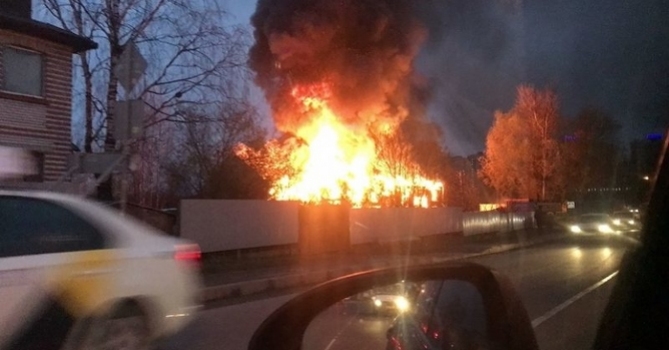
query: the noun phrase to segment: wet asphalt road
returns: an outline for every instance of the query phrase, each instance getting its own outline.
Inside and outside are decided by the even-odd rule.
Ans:
[[[592,343],[602,311],[606,305],[615,277],[602,281],[615,272],[628,245],[617,241],[575,240],[566,238],[559,241],[527,249],[486,256],[470,260],[493,268],[505,274],[511,279],[522,299],[535,326],[535,331],[541,349],[587,349]],[[206,309],[191,326],[163,347],[165,349],[224,349],[228,350],[245,349],[253,332],[270,313],[295,294],[289,294],[258,299],[238,304]],[[344,349],[385,349],[385,333],[390,323],[389,318],[359,317],[330,311],[319,318],[305,344],[304,350],[315,349],[327,350]]]

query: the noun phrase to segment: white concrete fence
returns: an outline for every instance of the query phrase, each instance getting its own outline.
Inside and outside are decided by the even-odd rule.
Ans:
[[[300,244],[300,234],[319,234],[314,232],[307,232],[301,227],[300,204],[295,202],[248,200],[183,200],[181,204],[180,217],[180,236],[198,243],[204,252],[213,252]],[[523,228],[532,221],[532,213],[472,212],[463,212],[461,208],[431,208],[427,209],[415,208],[368,208],[363,209],[350,209],[348,215],[348,228],[344,227],[345,242],[350,245],[404,241],[445,234],[460,234],[467,236],[499,232],[506,232]],[[325,218],[322,225],[334,225]],[[301,209],[309,211],[308,206]]]

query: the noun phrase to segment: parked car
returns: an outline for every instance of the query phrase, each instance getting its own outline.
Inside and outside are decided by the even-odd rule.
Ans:
[[[144,349],[156,340],[172,335],[187,325],[199,307],[198,295],[201,285],[199,270],[200,251],[198,246],[182,240],[166,236],[143,224],[95,202],[66,195],[42,192],[0,192],[0,329],[0,349]]]

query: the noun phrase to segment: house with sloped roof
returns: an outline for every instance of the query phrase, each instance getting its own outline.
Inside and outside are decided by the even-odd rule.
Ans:
[[[32,19],[32,0],[1,0],[0,5],[0,159],[0,180],[3,184],[12,183],[13,187],[42,188],[62,177],[67,171],[67,161],[72,149],[71,134],[72,104],[72,55],[84,51],[94,49],[98,46],[90,39],[46,23]],[[18,163],[23,171],[14,171]]]

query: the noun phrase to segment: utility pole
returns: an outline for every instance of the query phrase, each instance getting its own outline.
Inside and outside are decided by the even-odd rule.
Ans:
[[[130,152],[129,147],[130,140],[126,138],[120,140],[121,151],[122,155],[121,180],[121,185],[120,208],[122,214],[124,215],[127,211],[128,174],[129,167],[128,156]],[[132,75],[134,62],[135,60],[131,53],[127,63],[129,67],[127,70],[126,79],[132,82]],[[129,121],[132,114],[131,107],[131,103],[126,103],[126,111]],[[126,89],[126,95],[125,97],[126,101],[130,99],[133,85],[128,89]],[[124,125],[126,135],[130,135],[130,124],[129,122]]]
[[[115,137],[120,143],[123,162],[121,172],[121,182],[120,205],[121,212],[125,214],[127,210],[128,193],[130,170],[130,146],[135,138],[141,134],[143,123],[143,101],[132,98],[132,94],[137,82],[143,75],[147,67],[147,63],[134,42],[128,42],[124,45],[116,73],[119,78],[119,82],[125,90],[125,101],[119,101],[119,105],[125,107],[123,111],[120,107],[116,122]]]

